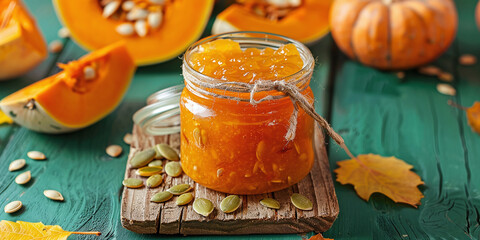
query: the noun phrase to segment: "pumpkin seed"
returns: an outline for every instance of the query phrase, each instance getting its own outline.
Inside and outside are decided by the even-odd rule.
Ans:
[[[46,190],[43,192],[46,197],[53,200],[58,201],[63,201],[64,199],[64,198],[61,193],[55,190]]]
[[[399,72],[397,72],[396,75],[398,79],[404,79],[405,77],[405,72],[401,71]]]
[[[138,169],[136,172],[137,175],[147,177],[157,174],[161,173],[163,169],[164,168],[159,166],[157,167],[150,167],[146,166],[148,167],[143,167]]]
[[[151,149],[146,149],[146,150],[136,153],[132,159],[131,158],[130,164],[132,168],[137,168],[145,166],[153,160],[155,156],[155,150]]]
[[[63,48],[63,43],[61,41],[57,40],[53,40],[53,41],[49,43],[48,48],[49,52],[53,53],[57,53],[61,51]]]
[[[223,168],[219,168],[218,170],[217,168],[217,178],[218,178],[223,175],[224,169]]]
[[[148,15],[148,11],[144,9],[138,8],[134,8],[126,15],[126,19],[130,21],[141,20],[146,19]]]
[[[18,184],[22,185],[28,183],[31,179],[31,171],[28,171],[24,172],[20,174],[15,178],[15,182]]]
[[[167,190],[169,192],[175,195],[180,195],[187,192],[193,188],[188,184],[180,184],[178,185],[173,186]]]
[[[96,74],[96,73],[95,69],[91,66],[87,66],[83,68],[83,73],[84,79],[89,80],[91,80],[95,78]]]
[[[437,91],[441,93],[446,95],[455,96],[456,94],[456,90],[451,86],[447,84],[437,84]]]
[[[106,148],[106,152],[109,156],[113,157],[117,157],[121,154],[123,150],[121,146],[117,145],[111,145]]]
[[[450,82],[452,82],[454,78],[452,74],[445,72],[443,72],[439,74],[438,77],[441,81]]]
[[[154,188],[159,186],[163,181],[163,177],[159,174],[157,174],[150,176],[146,181],[146,186],[149,188]]]
[[[114,14],[118,9],[120,6],[120,1],[113,1],[109,3],[103,8],[103,12],[102,14],[104,18],[107,18]]]
[[[276,200],[272,198],[265,198],[260,201],[260,204],[268,208],[276,209],[280,209],[280,205],[279,201]]]
[[[313,205],[311,201],[306,197],[300,194],[296,193],[293,193],[290,198],[293,205],[297,208],[303,210],[311,210],[313,209]]]
[[[12,161],[9,166],[9,171],[12,172],[18,170],[22,168],[26,165],[26,160],[24,159],[19,159]]]
[[[182,168],[179,162],[168,162],[165,166],[165,171],[167,174],[168,175],[172,177],[177,177],[181,175],[182,173]]]
[[[130,133],[126,133],[123,139],[123,140],[126,144],[131,145],[133,141],[133,135]]]
[[[430,65],[428,66],[422,67],[417,70],[422,74],[430,76],[435,76],[439,75],[442,71],[440,68]]]
[[[242,199],[239,196],[235,195],[229,195],[221,201],[220,205],[220,209],[224,212],[226,213],[230,213],[235,211],[240,207],[242,203]]]
[[[462,65],[467,65],[465,66],[473,65],[477,62],[477,58],[473,55],[471,54],[463,54],[465,55],[461,55],[459,59],[459,63]]]
[[[59,29],[57,33],[60,38],[66,38],[70,37],[70,32],[68,28],[64,27],[60,28],[62,29]]]
[[[173,194],[167,191],[162,191],[164,192],[159,192],[152,196],[151,199],[152,202],[156,202],[159,203],[164,202],[170,200],[173,196]]]
[[[178,161],[179,159],[177,152],[168,145],[166,144],[157,144],[155,147],[155,149],[159,154],[160,155],[164,157],[168,160],[174,161]]]
[[[163,5],[165,1],[166,0],[149,0],[150,3],[159,5]]]
[[[135,2],[131,1],[127,1],[123,2],[122,6],[122,10],[126,11],[127,12],[132,10],[135,6]]]
[[[151,162],[147,165],[150,167],[164,166],[163,165],[163,161],[161,160],[155,160]]]
[[[138,36],[143,37],[145,37],[147,34],[148,29],[147,28],[146,22],[143,20],[137,20],[134,25],[135,30]]]
[[[117,25],[117,27],[115,29],[119,34],[125,36],[129,36],[133,34],[134,32],[134,28],[132,24],[130,23],[124,23]]]
[[[130,188],[139,188],[143,186],[143,181],[141,179],[131,178],[126,178],[128,179],[124,179],[122,183],[125,187]]]
[[[203,216],[208,217],[208,216],[214,209],[213,203],[209,200],[204,198],[197,198],[193,203],[193,208],[195,212]]]
[[[13,201],[11,202],[6,205],[5,204],[4,211],[6,213],[13,213],[21,209],[22,207],[22,202],[20,201]]]
[[[176,204],[177,206],[181,206],[189,204],[193,199],[194,197],[192,193],[185,193],[181,195],[176,199]]]
[[[155,12],[149,13],[149,14],[147,18],[148,24],[152,29],[155,29],[159,27],[162,21],[163,16],[162,13],[163,12],[157,11],[159,12]]]
[[[43,152],[35,151],[31,151],[27,153],[27,156],[32,159],[35,160],[45,160],[46,158],[45,154],[41,153]]]

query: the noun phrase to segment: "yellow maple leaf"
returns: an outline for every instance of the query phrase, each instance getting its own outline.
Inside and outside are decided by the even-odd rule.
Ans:
[[[466,114],[469,126],[473,129],[472,130],[480,134],[480,102],[476,101],[473,105],[472,107],[466,108]]]
[[[4,123],[12,124],[13,122],[13,120],[0,110],[0,125]]]
[[[420,201],[424,196],[417,187],[424,183],[418,175],[410,170],[414,167],[395,157],[383,157],[379,155],[371,154],[365,155],[360,155],[355,159],[346,160],[338,162],[339,167],[333,171],[337,173],[337,181],[343,184],[350,184],[354,185],[354,189],[361,198],[367,201],[372,194],[376,192],[384,194],[395,202],[410,204],[414,207],[421,204]]]
[[[60,226],[56,225],[44,225],[42,222],[34,223],[20,221],[14,222],[3,220],[0,223],[0,239],[5,240],[65,240],[72,234],[79,234],[100,235],[100,232],[74,232],[64,231]]]

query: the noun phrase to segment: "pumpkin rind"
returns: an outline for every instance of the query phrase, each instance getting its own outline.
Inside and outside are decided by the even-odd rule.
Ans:
[[[48,53],[46,44],[33,18],[24,6],[21,1],[18,0],[0,1],[0,24],[4,22],[7,24],[0,26],[0,80],[10,79],[21,75],[38,65],[41,61],[45,59]]]
[[[134,59],[137,65],[148,65],[158,63],[169,60],[181,54],[189,45],[197,40],[201,36],[210,16],[214,4],[214,0],[195,0],[194,3],[190,0],[177,0],[167,7],[163,17],[162,25],[157,30],[153,31],[144,37],[134,36],[122,36],[116,32],[116,28],[121,22],[103,17],[101,9],[97,0],[82,1],[62,0],[54,0],[53,2],[58,16],[65,26],[70,30],[72,38],[81,46],[89,50],[95,50],[107,46],[108,44],[122,40],[125,41],[127,48]]]
[[[217,34],[235,31],[256,31],[273,33],[289,37],[307,44],[314,42],[320,39],[329,32],[328,13],[333,0],[304,0],[301,6],[295,9],[284,18],[278,21],[272,21],[258,16],[238,4],[231,5],[217,16],[212,28],[212,33]]]
[[[0,103],[1,110],[10,115],[15,122],[25,127],[35,131],[49,133],[60,133],[69,132],[86,127],[98,121],[114,110],[120,102],[127,90],[136,67],[126,48],[123,43],[117,43],[87,55],[70,65],[63,71],[24,88],[4,98]],[[74,71],[76,66],[88,65],[92,63],[99,64],[97,72],[98,76],[94,81],[85,84],[85,91],[76,86],[72,87],[72,80],[75,84],[74,76],[70,71]]]
[[[450,0],[413,0],[409,1],[395,0],[336,0],[333,5],[330,14],[331,33],[338,46],[346,55],[366,65],[382,69],[406,69],[420,66],[436,59],[448,48],[455,38],[457,27],[457,15],[454,3]]]

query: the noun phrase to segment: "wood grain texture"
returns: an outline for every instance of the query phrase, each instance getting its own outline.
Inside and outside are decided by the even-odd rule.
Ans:
[[[121,222],[124,227],[134,232],[148,234],[218,235],[227,234],[258,234],[263,233],[278,234],[316,232],[324,232],[332,225],[338,214],[338,205],[329,169],[323,135],[318,128],[315,134],[315,162],[310,174],[297,184],[284,190],[267,194],[247,196],[242,196],[242,205],[236,212],[229,214],[224,213],[218,209],[219,204],[227,195],[204,187],[196,183],[185,174],[178,178],[165,177],[165,181],[160,187],[151,189],[146,188],[134,189],[124,188],[121,206]],[[211,200],[216,207],[213,213],[206,218],[194,212],[191,204],[180,207],[175,205],[174,199],[163,203],[150,203],[151,196],[157,192],[162,191],[181,183],[189,183],[193,188],[195,198],[205,198]],[[180,146],[180,134],[153,137],[145,135],[139,127],[135,125],[133,131],[133,140],[129,156],[129,160],[139,151],[150,148],[159,143],[166,143],[178,150]],[[296,209],[290,202],[290,195],[295,192],[302,194],[312,200],[315,208],[311,211],[304,211]],[[269,209],[262,206],[259,201],[267,196],[273,197],[281,202],[281,209],[277,210]],[[126,167],[125,178],[142,178],[135,174],[136,169]]]

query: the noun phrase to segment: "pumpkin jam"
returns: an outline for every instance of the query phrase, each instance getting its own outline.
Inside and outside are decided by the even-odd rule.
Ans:
[[[308,174],[313,164],[314,154],[312,143],[314,124],[313,119],[302,110],[299,111],[295,139],[286,141],[285,136],[290,125],[289,119],[294,109],[292,102],[288,97],[262,102],[253,106],[248,100],[249,93],[232,93],[234,97],[247,98],[247,102],[217,97],[195,91],[186,78],[187,87],[183,91],[180,102],[181,110],[181,158],[183,170],[195,181],[207,187],[218,191],[235,194],[258,194],[280,190],[298,182]],[[242,49],[238,42],[227,39],[219,39],[198,46],[186,54],[185,62],[198,73],[221,80],[219,81],[254,83],[259,80],[281,80],[302,70],[304,64],[300,54],[295,45],[291,44],[283,45],[277,49],[267,48],[262,49],[252,48]],[[306,79],[307,88],[301,93],[313,100],[313,94],[308,84],[311,79]],[[262,92],[254,94],[257,100],[267,93]]]

